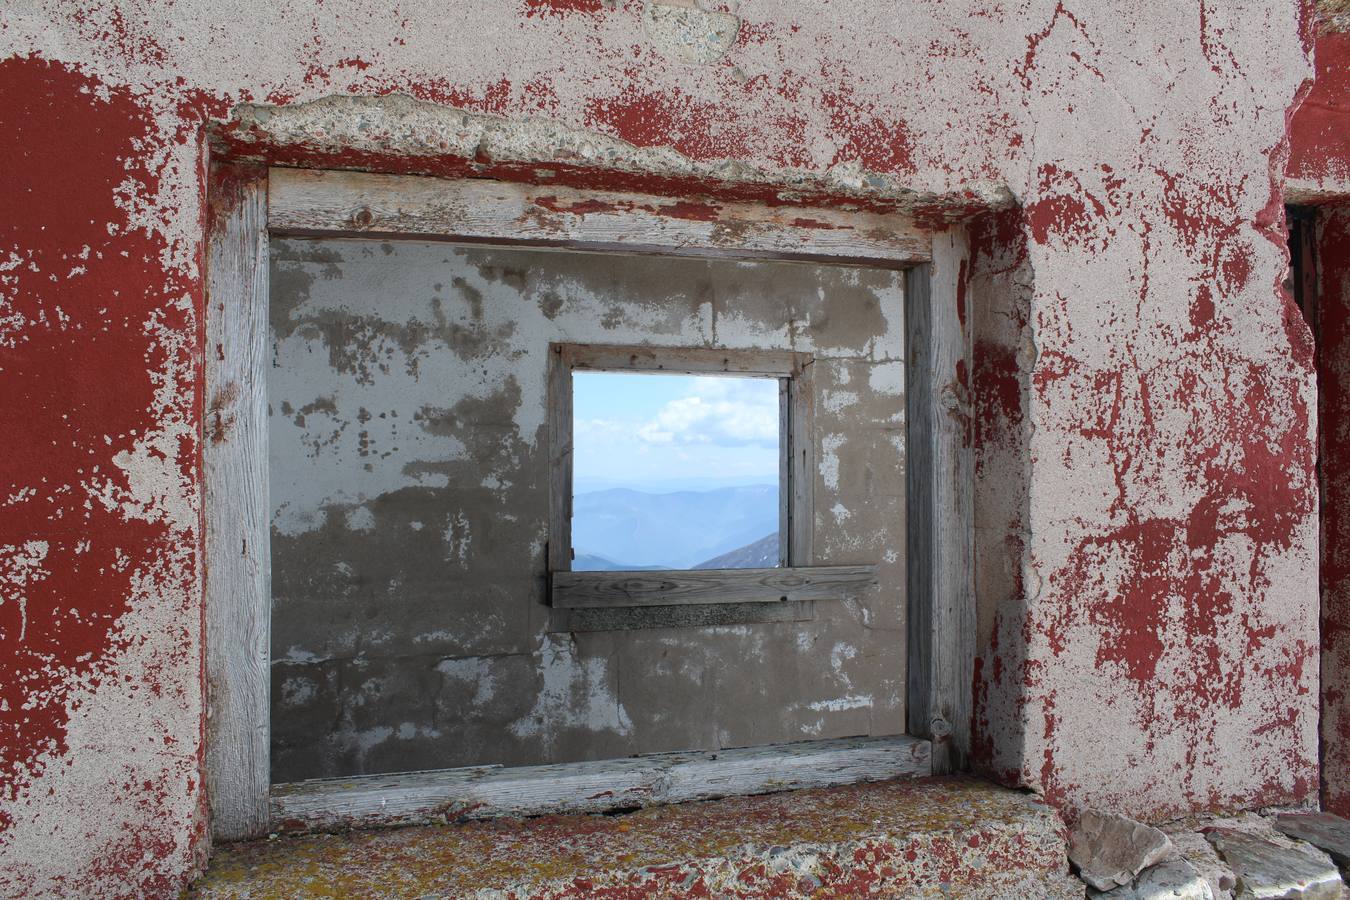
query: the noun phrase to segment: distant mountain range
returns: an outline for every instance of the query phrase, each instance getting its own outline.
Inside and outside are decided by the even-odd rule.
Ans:
[[[775,532],[755,542],[695,565],[692,569],[728,569],[751,568],[770,568],[778,566],[780,561],[779,534]]]
[[[619,570],[712,568],[712,562],[724,557],[761,559],[766,551],[761,545],[772,538],[772,566],[777,564],[776,536],[779,522],[778,488],[772,484],[655,494],[623,488],[576,494],[573,504],[574,570]]]

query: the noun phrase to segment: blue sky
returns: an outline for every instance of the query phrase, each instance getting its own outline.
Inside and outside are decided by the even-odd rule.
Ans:
[[[721,376],[692,376],[642,373],[574,372],[574,489],[577,493],[619,486],[654,492],[778,483],[778,384],[776,379]]]

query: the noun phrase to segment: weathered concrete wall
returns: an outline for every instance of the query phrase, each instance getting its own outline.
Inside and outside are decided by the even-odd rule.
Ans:
[[[772,195],[768,182],[809,181],[828,193],[940,192],[977,207],[996,197],[1015,199],[1032,283],[1027,295],[1024,537],[1007,564],[1015,597],[1005,626],[1018,650],[985,650],[984,678],[1001,669],[1006,691],[989,691],[978,716],[999,768],[1070,808],[1096,802],[1157,819],[1192,809],[1290,802],[1311,796],[1316,784],[1317,609],[1312,354],[1306,330],[1277,286],[1284,267],[1280,201],[1289,113],[1310,77],[1311,22],[1297,0],[1126,2],[891,0],[869,4],[742,0],[739,31],[723,59],[697,67],[663,57],[644,32],[638,0],[546,0],[395,8],[366,0],[276,5],[200,1],[72,4],[35,1],[8,8],[0,35],[0,196],[4,196],[1,422],[9,442],[0,490],[0,699],[0,881],[8,893],[124,893],[172,891],[202,853],[200,504],[202,125],[242,101],[297,103],[336,94],[408,93],[426,102],[534,124],[542,135],[565,135],[546,167],[600,184],[663,185]],[[398,169],[398,149],[343,153],[299,145],[290,157]],[[512,154],[510,122],[477,162]],[[500,170],[546,178],[539,166],[502,165]]]
[[[899,272],[842,267],[464,247],[414,242],[285,240],[273,242],[271,327],[274,355],[269,377],[273,528],[273,781],[483,764],[541,764],[657,752],[904,731],[904,640],[903,279]],[[549,501],[546,380],[551,342],[797,350],[814,354],[817,564],[876,563],[879,584],[847,602],[817,602],[813,621],[576,634],[547,633],[546,550]]]

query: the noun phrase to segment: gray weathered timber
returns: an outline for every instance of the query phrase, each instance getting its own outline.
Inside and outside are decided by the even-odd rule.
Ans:
[[[663,606],[624,606],[609,608],[554,608],[550,614],[548,631],[552,633],[586,633],[661,628],[700,628],[736,625],[812,621],[815,617],[814,601],[790,601],[774,603],[736,603]]]
[[[203,454],[205,499],[207,696],[206,772],[213,838],[235,840],[263,835],[268,828],[270,567],[266,371],[269,355],[267,337],[268,237],[266,228],[267,174],[264,168],[216,164],[212,169],[208,247],[205,376],[206,403]]]
[[[778,540],[778,566],[790,566],[793,561],[790,556],[793,499],[782,497],[782,486],[793,486],[793,458],[791,437],[793,393],[791,379],[781,377],[778,381],[779,391],[779,477],[780,492]]]
[[[474,239],[493,242],[586,246],[687,255],[761,256],[772,255],[824,260],[882,262],[904,265],[927,260],[930,250],[926,236],[906,217],[889,214],[739,203],[701,202],[698,216],[688,216],[689,202],[641,194],[580,191],[560,186],[538,186],[478,179],[453,180],[422,176],[396,176],[351,172],[274,168],[269,209],[271,228],[285,234]]]
[[[815,390],[813,382],[813,365],[808,358],[788,385],[788,425],[786,439],[788,481],[780,488],[786,495],[786,507],[789,526],[786,532],[788,565],[796,567],[810,567],[814,561],[815,519],[814,488],[817,475],[815,450],[817,439],[815,424]]]
[[[605,371],[641,371],[677,374],[713,374],[792,377],[801,375],[811,362],[811,355],[792,351],[695,347],[620,346],[600,344],[565,344],[556,346],[570,369]]]
[[[907,459],[909,652],[908,657],[908,720],[911,733],[933,738],[934,772],[945,773],[964,768],[969,754],[975,631],[972,412],[968,373],[972,371],[971,337],[965,287],[969,253],[964,229],[955,228],[934,236],[932,264],[911,268],[906,281],[907,375]]]
[[[745,569],[555,572],[552,576],[551,601],[553,606],[564,608],[600,608],[728,603],[780,603],[808,600],[837,600],[852,597],[876,582],[876,568],[870,565]]]
[[[549,522],[547,562],[549,571],[570,571],[573,557],[571,530],[573,499],[573,408],[572,351],[567,345],[556,344],[549,347],[548,383],[549,495]]]
[[[851,783],[927,776],[930,771],[928,742],[906,736],[844,739],[694,753],[665,753],[615,760],[513,768],[481,767],[381,776],[308,781],[274,787],[271,808],[274,828],[296,831],[562,813],[595,813],[610,810]]]

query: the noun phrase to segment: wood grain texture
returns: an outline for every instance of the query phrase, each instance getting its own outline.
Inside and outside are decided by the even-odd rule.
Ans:
[[[675,374],[715,374],[790,377],[800,376],[811,362],[812,356],[806,353],[772,350],[642,346],[590,345],[559,345],[570,368],[580,370],[661,372]]]
[[[555,572],[552,577],[551,604],[558,608],[601,608],[732,603],[781,603],[806,600],[837,600],[853,597],[876,582],[876,567],[869,565],[849,566],[698,570]]]
[[[779,392],[779,494],[778,565],[784,567],[792,564],[791,552],[792,516],[792,494],[793,476],[791,430],[792,426],[792,382],[790,378],[780,378],[778,382]]]
[[[565,572],[571,570],[573,555],[571,532],[573,497],[573,406],[572,350],[568,345],[554,344],[549,349],[547,397],[549,472],[549,523],[547,563],[549,572]]]
[[[564,813],[597,813],[609,810],[890,779],[926,777],[930,772],[929,742],[905,736],[843,739],[708,752],[670,753],[615,760],[514,768],[484,767],[306,782],[275,787],[272,799],[273,828],[296,831]]]
[[[276,168],[271,174],[270,225],[275,232],[303,235],[395,236],[593,248],[682,255],[710,255],[751,258],[770,256],[841,262],[906,265],[929,259],[930,242],[909,218],[893,214],[675,199],[632,193],[581,191],[560,186],[538,186],[481,179],[459,180],[353,172]]]
[[[787,552],[789,564],[794,567],[810,567],[814,561],[815,522],[814,491],[818,474],[816,466],[815,391],[812,360],[807,357],[789,384],[789,417],[787,433],[787,469],[789,478],[784,489],[788,496],[788,511]]]
[[[658,628],[694,628],[746,624],[768,624],[810,621],[815,619],[815,601],[789,601],[772,603],[722,603],[664,606],[639,606],[579,608],[552,608],[547,629],[551,632],[583,633]]]
[[[943,774],[965,768],[969,756],[975,633],[972,407],[967,381],[958,374],[959,365],[971,372],[971,342],[963,283],[969,264],[965,230],[954,229],[934,236],[933,263],[909,270],[906,283],[908,355],[907,378],[908,651],[908,724],[910,733],[932,738],[934,773]]]
[[[267,172],[261,167],[215,165],[212,171],[211,220],[208,240],[205,378],[206,403],[203,454],[205,499],[207,695],[206,771],[213,838],[232,841],[266,834],[269,823],[268,796],[270,781],[270,544],[268,498],[267,377],[269,350],[267,335],[268,236],[266,228]]]

